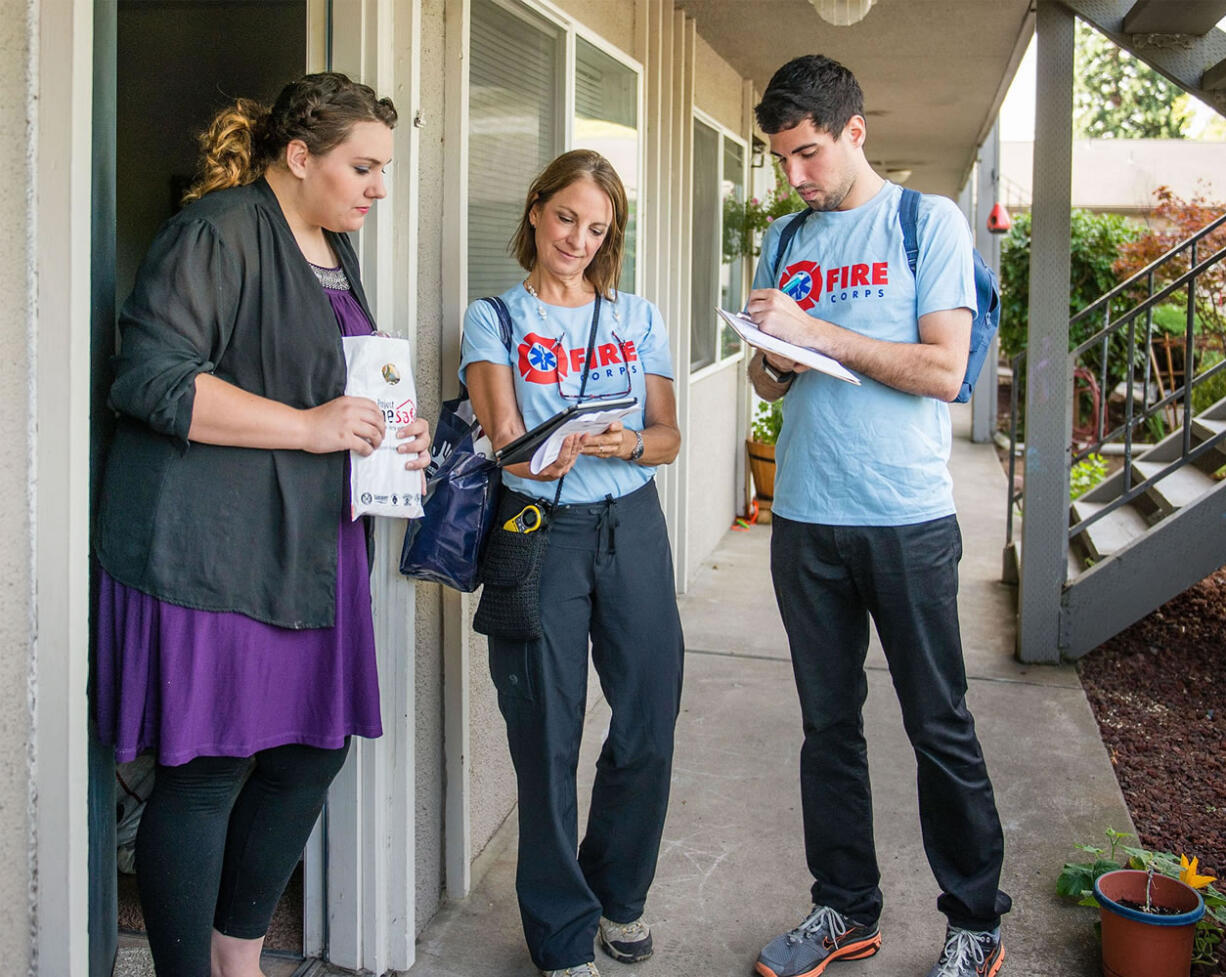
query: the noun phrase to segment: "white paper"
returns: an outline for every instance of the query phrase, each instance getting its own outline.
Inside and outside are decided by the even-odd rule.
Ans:
[[[533,474],[538,474],[556,460],[566,437],[573,434],[601,434],[610,424],[625,417],[639,408],[637,404],[622,408],[576,415],[564,423],[544,442],[538,447],[530,462],[530,469]]]
[[[415,455],[398,453],[395,431],[417,417],[417,402],[410,356],[410,345],[408,339],[379,335],[342,337],[348,373],[345,391],[347,395],[369,398],[377,403],[385,418],[385,436],[378,449],[365,456],[351,451],[350,467],[351,519],[367,514],[400,518],[418,518],[423,515],[422,500],[424,477],[421,471],[407,471],[403,465]]]
[[[837,378],[859,386],[861,381],[836,360],[813,349],[792,344],[764,332],[748,317],[740,313],[733,313],[717,307],[716,311],[749,345],[780,355]]]

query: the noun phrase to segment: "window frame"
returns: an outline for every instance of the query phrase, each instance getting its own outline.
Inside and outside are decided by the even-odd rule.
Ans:
[[[739,146],[742,152],[741,188],[746,197],[750,195],[751,162],[749,145],[746,139],[698,107],[693,107],[691,124],[698,122],[714,130],[718,139],[716,157],[717,163],[716,184],[722,186],[724,179],[725,140],[730,140]],[[689,369],[690,382],[698,381],[738,363],[746,357],[746,345],[742,340],[738,352],[725,356],[720,355],[721,326],[718,319],[712,314],[711,328],[715,331],[714,351],[715,357],[712,361]],[[716,202],[716,263],[714,280],[718,283],[721,271],[724,266],[722,259],[723,217],[723,198],[719,197]],[[749,271],[752,263],[747,255],[742,270],[742,292],[747,295],[746,285],[750,280]],[[691,323],[686,324],[692,330],[692,319],[696,310],[690,309]],[[694,207],[691,201],[691,214]],[[718,301],[717,293],[713,298]]]

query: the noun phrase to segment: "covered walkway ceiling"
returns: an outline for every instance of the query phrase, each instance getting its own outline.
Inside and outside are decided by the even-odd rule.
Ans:
[[[987,135],[1034,28],[1033,0],[879,0],[858,24],[838,28],[821,19],[809,0],[674,0],[696,20],[697,33],[761,92],[777,67],[799,54],[824,53],[853,69],[864,88],[869,128],[867,154],[880,171],[911,170],[909,185],[925,191],[956,195],[973,164],[977,147]],[[1226,33],[1214,26],[1226,15],[1226,0],[1063,0],[1068,7],[1120,45],[1143,58],[1177,84],[1226,113]]]
[[[1033,30],[1032,0],[879,0],[862,21],[849,27],[834,27],[822,20],[808,0],[676,0],[676,5],[694,17],[699,35],[761,92],[775,69],[793,57],[810,53],[825,54],[847,65],[857,76],[864,90],[869,134],[866,153],[882,173],[888,169],[912,170],[908,185],[924,191],[956,196],[974,161],[976,149],[988,133]]]

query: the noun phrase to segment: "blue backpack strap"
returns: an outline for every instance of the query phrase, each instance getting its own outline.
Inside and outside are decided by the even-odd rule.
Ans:
[[[480,299],[492,306],[497,316],[502,342],[508,353],[511,353],[513,341],[512,322],[509,310],[504,301],[498,296],[493,296]],[[468,395],[466,384],[460,383],[459,400],[468,400]],[[474,420],[474,429],[477,424]]]
[[[902,187],[899,209],[899,221],[903,235],[904,248],[912,275],[916,276],[917,270],[919,248],[917,227],[918,217],[918,207],[921,195],[917,190]]]
[[[781,233],[772,268],[771,287],[777,287],[779,269],[794,237],[804,223],[814,211],[807,206],[803,211],[798,212],[797,216],[786,225]]]
[[[482,301],[489,303],[494,309],[498,318],[503,345],[510,353],[512,346],[512,324],[509,310],[502,298],[498,296],[483,297]]]

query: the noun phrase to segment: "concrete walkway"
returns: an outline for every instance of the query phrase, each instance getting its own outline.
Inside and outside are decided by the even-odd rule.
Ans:
[[[671,806],[647,914],[655,935],[656,955],[645,964],[625,967],[597,953],[597,963],[606,977],[740,977],[748,975],[763,943],[799,922],[809,908],[797,775],[802,730],[784,637],[768,575],[769,527],[756,527],[748,533],[730,532],[702,569],[681,605],[687,648],[685,688],[678,730]],[[1093,912],[1067,905],[1054,895],[1054,880],[1076,841],[1099,841],[1106,826],[1128,831],[1131,824],[1088,704],[1072,668],[1020,666],[1014,659],[1013,593],[999,582],[1006,481],[992,448],[967,441],[969,410],[957,408],[952,465],[964,542],[960,607],[970,689],[967,698],[975,715],[1005,828],[1007,853],[1002,887],[1014,897],[1014,911],[1005,919],[1007,977],[1089,977],[1099,971]],[[938,892],[922,852],[914,784],[914,762],[879,645],[874,635],[865,715],[875,804],[875,826],[885,897],[882,951],[870,960],[834,964],[834,977],[924,977],[938,955],[945,922],[935,909]],[[524,947],[513,889],[515,817],[495,839],[491,868],[470,898],[445,908],[423,933],[411,977],[527,977],[536,973]],[[580,767],[581,821],[609,714],[603,702],[589,713]]]

